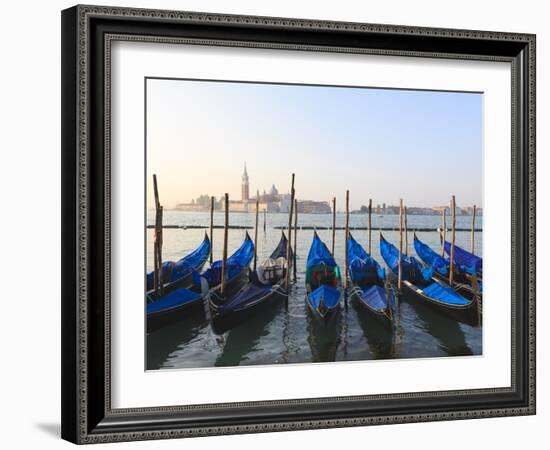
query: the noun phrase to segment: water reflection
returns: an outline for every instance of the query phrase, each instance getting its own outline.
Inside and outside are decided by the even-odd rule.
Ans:
[[[436,338],[440,349],[450,356],[460,356],[473,355],[472,351],[466,342],[466,337],[461,327],[457,321],[428,306],[421,303],[413,298],[407,297],[403,300],[410,302],[417,314],[417,319],[415,323],[416,328]]]
[[[393,334],[366,313],[358,310],[350,298],[347,311],[342,304],[340,317],[329,328],[317,323],[308,311],[305,301],[305,262],[313,234],[313,230],[298,230],[298,248],[297,281],[292,283],[288,306],[282,301],[270,309],[259,312],[240,326],[221,336],[216,336],[205,318],[200,315],[188,318],[147,336],[147,369],[188,368],[241,365],[349,361],[376,359],[438,357],[453,355],[482,354],[482,328],[461,324],[426,306],[402,300],[396,312],[396,328]],[[163,254],[168,259],[175,259],[195,248],[202,239],[205,230],[173,230],[165,229]],[[280,231],[269,226],[285,225],[285,214],[268,216],[268,227],[265,233],[260,229],[258,244],[258,261],[267,258],[280,239]],[[204,216],[171,212],[166,223],[189,223],[191,219],[199,224],[208,223],[208,214]],[[298,218],[302,225],[330,225],[330,216],[304,214]],[[336,262],[343,268],[344,238],[342,230],[336,234],[335,251]],[[241,244],[244,234],[244,230],[229,230],[229,254]],[[216,229],[214,233],[214,259],[220,258],[222,252],[223,230]],[[234,224],[253,225],[255,215],[235,214],[231,219]],[[439,217],[416,217],[409,219],[419,226],[428,225],[438,226]],[[438,234],[424,232],[421,239],[436,248],[438,244]],[[469,246],[469,232],[457,233],[457,244],[465,247]],[[354,237],[363,244],[367,243],[368,231],[354,230]],[[331,243],[331,231],[318,229],[320,237],[327,242]],[[152,234],[148,233],[148,264],[152,261]],[[352,225],[364,225],[363,215],[354,215]],[[394,216],[376,219],[391,225],[397,223]],[[381,262],[377,239],[373,244],[373,255]],[[398,243],[398,232],[386,232],[388,239]],[[480,232],[476,236],[476,248],[482,249]],[[337,226],[344,225],[343,215],[337,215]],[[413,255],[412,236],[409,240],[409,253]],[[216,217],[216,224],[222,223],[222,217]]]
[[[247,355],[251,353],[264,350],[259,346],[262,337],[270,335],[270,327],[275,317],[283,307],[284,299],[282,301],[258,311],[256,315],[249,320],[237,326],[224,334],[222,339],[223,345],[223,349],[215,361],[214,366],[236,366],[242,363],[247,364],[251,364]]]
[[[382,325],[379,321],[374,318],[360,306],[356,302],[352,302],[354,309],[357,314],[358,323],[362,331],[373,359],[387,359],[395,357],[395,338],[394,338],[396,330],[391,329]]]
[[[152,370],[164,367],[169,355],[180,347],[185,346],[199,335],[201,328],[204,328],[207,324],[205,317],[199,314],[192,316],[150,333],[146,337],[146,352],[147,356],[146,360],[147,366],[147,370]]]
[[[307,322],[308,340],[312,355],[312,362],[332,362],[336,360],[337,351],[341,341],[341,335],[343,323],[343,308],[340,308],[340,311],[332,321],[324,324],[313,314],[304,302],[304,307],[306,311]]]

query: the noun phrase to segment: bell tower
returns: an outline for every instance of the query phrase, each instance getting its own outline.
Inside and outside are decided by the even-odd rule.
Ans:
[[[249,199],[249,180],[247,172],[246,163],[245,163],[244,167],[244,171],[242,176],[241,195],[241,200],[244,201],[248,201]]]

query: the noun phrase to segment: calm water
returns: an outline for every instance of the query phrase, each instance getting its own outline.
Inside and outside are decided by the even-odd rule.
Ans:
[[[261,312],[252,320],[220,336],[214,334],[204,318],[192,317],[147,335],[147,369],[202,367],[379,359],[477,355],[482,353],[482,328],[459,323],[426,307],[401,301],[397,314],[397,327],[394,333],[386,330],[362,311],[358,311],[352,301],[343,310],[339,320],[332,327],[322,328],[310,315],[305,304],[304,272],[307,255],[313,234],[312,230],[298,230],[297,259],[297,281],[293,284],[287,309],[283,303]],[[195,249],[202,240],[205,230],[197,229],[164,229],[163,260],[175,260]],[[287,225],[288,216],[284,214],[267,214],[267,231],[263,232],[263,219],[261,215],[258,236],[258,261],[268,257],[279,241],[281,231],[272,227]],[[209,225],[209,213],[164,211],[164,223],[182,225]],[[373,216],[372,254],[381,264],[377,227],[397,227],[399,218],[395,215]],[[330,227],[333,216],[304,214],[298,217],[298,226]],[[439,216],[408,216],[408,229],[440,226]],[[336,230],[335,259],[343,271],[344,247],[344,230]],[[230,215],[230,224],[254,226],[255,214],[235,213]],[[241,245],[245,230],[229,230],[229,255]],[[213,247],[215,260],[222,256],[223,230],[218,228],[214,233]],[[434,248],[440,248],[438,232],[418,232],[419,238]],[[470,249],[470,232],[456,232],[456,244]],[[147,230],[147,271],[152,270],[152,230]],[[368,218],[364,215],[350,215],[350,227],[366,227]],[[366,247],[368,231],[352,230],[354,237]],[[468,228],[471,224],[471,216],[457,216],[457,227]],[[383,231],[385,238],[398,245],[399,235],[397,231]],[[331,230],[319,230],[318,233],[330,249]],[[482,233],[475,233],[476,254],[481,255]],[[409,235],[408,253],[415,256],[412,231]],[[215,213],[214,225],[223,225],[223,213]],[[337,226],[344,226],[345,215],[337,214]],[[482,218],[477,218],[475,227],[482,228]],[[153,212],[148,213],[148,223],[153,223]],[[255,230],[248,230],[252,238]]]

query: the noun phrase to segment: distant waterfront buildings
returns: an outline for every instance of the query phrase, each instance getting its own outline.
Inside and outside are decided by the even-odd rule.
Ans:
[[[256,207],[256,200],[258,200],[259,210],[271,213],[288,213],[290,209],[291,198],[291,194],[280,194],[274,183],[268,193],[264,190],[262,195],[257,189],[255,197],[250,198],[250,184],[246,164],[241,178],[241,200],[229,200],[229,212],[254,212]],[[302,200],[298,200],[298,213],[329,213],[332,211],[328,202],[324,201]],[[202,195],[189,203],[181,203],[176,205],[176,210],[185,211],[203,212],[210,210],[210,196],[206,195]],[[214,209],[219,210],[223,209],[223,197],[220,200],[215,202]]]
[[[450,207],[446,206],[424,207],[407,206],[407,215],[441,215],[443,210],[446,210],[446,214],[450,217]],[[399,214],[399,206],[383,204],[382,208],[378,205],[372,208],[372,214],[382,214],[393,215]],[[473,215],[473,206],[471,207],[456,207],[456,216],[467,215]],[[368,214],[368,206],[362,205],[359,210],[350,211],[353,214]],[[476,216],[482,216],[483,212],[482,208],[476,208]]]
[[[291,194],[281,194],[274,184],[268,193],[264,188],[262,195],[257,188],[255,197],[250,197],[250,183],[246,163],[241,178],[241,200],[229,200],[229,212],[254,212],[256,207],[256,199],[259,203],[259,210],[271,213],[288,213],[290,209]],[[327,214],[333,211],[328,201],[298,200],[298,213]],[[205,212],[210,211],[211,199],[210,195],[202,195],[188,203],[181,203],[176,205],[176,210],[198,212]],[[440,215],[445,208],[446,212],[450,216],[450,208],[446,206],[424,207],[407,206],[407,215]],[[383,204],[372,208],[372,213],[380,215],[385,214],[399,214],[399,206]],[[473,211],[473,207],[456,207],[456,215],[472,215]],[[352,210],[351,214],[368,214],[368,206],[362,205],[359,210]],[[214,202],[214,210],[223,210],[223,196]],[[483,216],[482,208],[476,208],[476,215]]]
[[[328,201],[316,201],[306,200],[302,201],[298,200],[298,213],[317,213],[315,214],[331,213],[332,209]]]

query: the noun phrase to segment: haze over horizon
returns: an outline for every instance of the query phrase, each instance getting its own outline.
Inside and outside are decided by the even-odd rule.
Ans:
[[[482,118],[483,94],[363,88],[351,88],[176,80],[147,79],[147,207],[153,205],[152,174],[157,173],[161,203],[168,209],[179,203],[187,203],[205,193],[218,198],[228,191],[230,199],[241,200],[241,176],[246,162],[250,183],[250,196],[270,190],[273,183],[282,194],[289,191],[292,171],[296,174],[296,198],[306,200],[329,201],[336,195],[338,211],[342,209],[346,189],[350,189],[350,208],[358,209],[372,198],[375,206],[382,203],[397,205],[401,196],[409,206],[429,207],[447,205],[452,194],[456,196],[458,206],[482,205]]]

